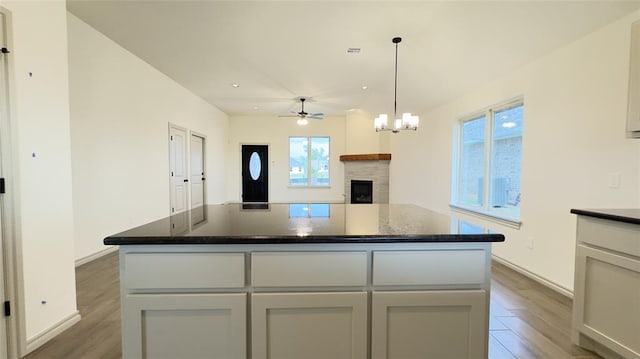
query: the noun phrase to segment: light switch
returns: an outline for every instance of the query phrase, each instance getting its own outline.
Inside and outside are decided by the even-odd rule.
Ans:
[[[609,173],[609,177],[608,186],[610,188],[615,189],[619,188],[620,184],[620,173]]]

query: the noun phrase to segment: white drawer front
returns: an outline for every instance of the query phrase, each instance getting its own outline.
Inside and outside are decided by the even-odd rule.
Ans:
[[[256,287],[288,287],[292,286],[305,287],[330,286],[366,286],[367,274],[367,252],[361,252],[260,252],[252,253],[252,285]]]
[[[482,250],[434,250],[432,251],[375,251],[373,255],[373,284],[378,286],[391,285],[483,285],[487,279],[485,271],[486,252]]]
[[[640,258],[640,225],[584,216],[579,216],[577,228],[578,235],[577,237],[579,242],[590,244],[635,256]]]
[[[132,253],[125,256],[124,268],[126,287],[133,289],[187,289],[210,288],[241,288],[245,286],[245,272],[244,253]]]

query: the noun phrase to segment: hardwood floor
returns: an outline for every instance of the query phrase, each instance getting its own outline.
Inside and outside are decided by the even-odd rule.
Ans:
[[[520,359],[537,358],[562,359],[577,358],[583,359],[592,358],[602,358],[596,354],[572,344],[570,340],[572,300],[494,261],[492,267],[492,279],[491,286],[489,359],[516,358]]]
[[[489,359],[502,359],[515,358],[519,359],[540,358],[558,359],[569,358],[601,358],[595,354],[571,344],[570,335],[572,301],[540,284],[525,277],[498,263],[493,263],[492,268],[492,281],[489,352]],[[102,359],[121,358],[119,287],[117,252],[76,268],[77,299],[82,320],[72,327],[26,357],[30,359]]]
[[[76,279],[77,303],[82,319],[76,324],[27,356],[25,358],[34,359],[113,359],[122,358],[120,331],[119,265],[118,253],[113,253],[76,268]]]

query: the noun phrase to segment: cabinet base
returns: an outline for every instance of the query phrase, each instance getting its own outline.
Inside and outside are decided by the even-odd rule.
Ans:
[[[632,358],[626,358],[598,342],[583,334],[579,332],[578,336],[577,345],[583,348],[594,352],[606,359],[634,359]]]

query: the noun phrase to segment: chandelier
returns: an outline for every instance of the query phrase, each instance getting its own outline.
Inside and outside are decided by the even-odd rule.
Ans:
[[[387,114],[381,114],[373,120],[374,121],[376,132],[385,131],[390,131],[394,133],[397,133],[402,130],[417,130],[419,122],[419,117],[410,113],[403,113],[401,118],[397,118],[397,90],[398,48],[398,44],[403,40],[399,37],[394,37],[392,40],[396,47],[395,54],[395,66],[394,99],[393,126],[389,128]]]

